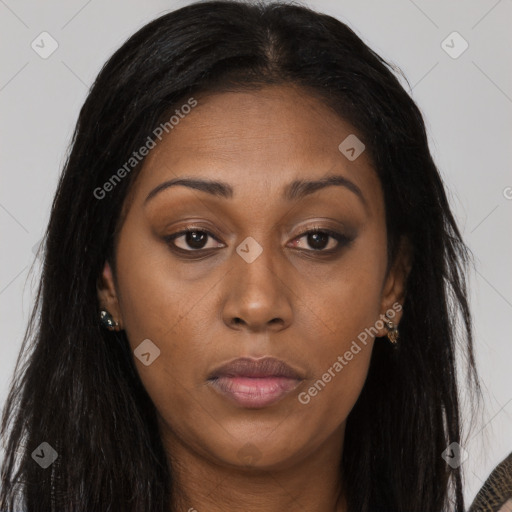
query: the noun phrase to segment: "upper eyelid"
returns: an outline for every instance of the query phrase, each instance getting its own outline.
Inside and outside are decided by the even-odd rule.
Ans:
[[[206,228],[199,228],[190,227],[192,228],[183,229],[172,234],[167,236],[167,238],[176,238],[184,235],[190,232],[203,232],[207,234],[218,241],[218,237],[216,235]],[[337,235],[343,236],[343,233],[340,233],[334,229],[317,226],[310,226],[296,235],[294,238],[301,237],[312,232],[324,232],[328,234],[332,233]]]

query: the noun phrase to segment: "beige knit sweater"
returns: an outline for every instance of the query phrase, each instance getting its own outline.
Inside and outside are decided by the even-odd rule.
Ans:
[[[502,461],[492,472],[475,498],[468,512],[512,512],[512,453],[510,453],[507,458]]]

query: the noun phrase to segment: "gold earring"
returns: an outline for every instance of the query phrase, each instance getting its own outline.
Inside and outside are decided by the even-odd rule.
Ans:
[[[119,323],[113,319],[112,315],[107,311],[107,310],[104,309],[100,310],[100,320],[102,325],[106,328],[111,331],[115,331],[119,327]]]
[[[386,327],[388,330],[387,336],[390,341],[396,349],[396,347],[398,342],[399,334],[397,326],[391,321],[386,312],[386,319],[385,323]]]

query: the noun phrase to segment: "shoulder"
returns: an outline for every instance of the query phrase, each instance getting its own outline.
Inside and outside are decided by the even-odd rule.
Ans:
[[[492,472],[476,496],[468,512],[512,512],[512,453],[510,453]]]

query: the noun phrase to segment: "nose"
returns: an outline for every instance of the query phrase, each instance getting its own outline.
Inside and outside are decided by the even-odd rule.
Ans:
[[[259,332],[267,330],[279,331],[288,327],[292,321],[293,311],[291,302],[294,295],[293,287],[285,275],[282,268],[276,264],[276,259],[269,249],[265,249],[253,262],[248,263],[237,254],[233,254],[234,260],[232,270],[226,275],[225,288],[226,297],[224,301],[222,314],[224,323],[230,328],[247,330],[253,332]]]

